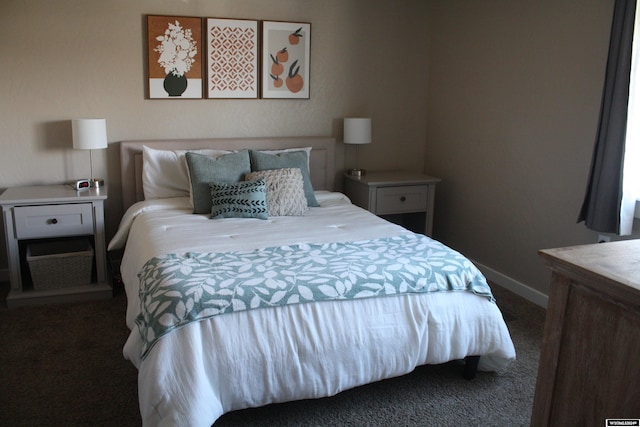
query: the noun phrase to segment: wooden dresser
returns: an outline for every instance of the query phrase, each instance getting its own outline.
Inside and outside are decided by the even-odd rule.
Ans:
[[[640,419],[640,239],[616,242],[543,250],[539,252],[553,272],[531,422],[531,426],[606,426],[606,419]]]

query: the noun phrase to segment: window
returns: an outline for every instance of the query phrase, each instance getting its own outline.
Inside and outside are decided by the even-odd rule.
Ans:
[[[640,211],[637,206],[640,199],[640,9],[636,6],[632,51],[631,76],[629,90],[629,97],[627,117],[627,125],[623,171],[623,191],[620,218],[620,234],[631,234],[634,216],[640,216]]]

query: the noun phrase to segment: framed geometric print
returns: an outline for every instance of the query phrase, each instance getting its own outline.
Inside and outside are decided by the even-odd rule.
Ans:
[[[206,93],[208,98],[235,98],[254,99],[258,97],[258,75],[259,65],[258,20],[247,20],[212,18],[208,18],[206,25],[207,54],[206,73],[207,89]]]

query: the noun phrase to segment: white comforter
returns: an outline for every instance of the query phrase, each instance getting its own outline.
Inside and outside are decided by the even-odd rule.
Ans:
[[[516,357],[514,347],[498,307],[487,299],[467,292],[434,293],[286,306],[226,314],[187,325],[162,338],[143,361],[140,357],[142,342],[135,321],[139,308],[137,274],[146,261],[157,255],[190,251],[219,252],[307,242],[353,241],[400,235],[408,231],[351,204],[341,193],[316,192],[321,208],[312,208],[306,217],[275,217],[267,220],[241,219],[209,220],[206,215],[194,215],[187,197],[137,203],[127,211],[108,249],[115,249],[126,244],[121,270],[128,298],[127,323],[131,331],[123,353],[139,370],[139,401],[144,426],[211,426],[224,412],[291,400],[329,396],[351,387],[411,372],[417,365],[441,363],[471,355],[482,355],[479,368],[483,370],[500,370]]]

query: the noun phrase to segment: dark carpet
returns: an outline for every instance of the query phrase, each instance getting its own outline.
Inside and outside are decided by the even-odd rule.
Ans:
[[[128,334],[124,321],[126,298],[121,294],[109,300],[10,309],[0,308],[0,426],[141,426],[137,400],[137,371],[122,355],[122,348]],[[529,426],[544,319],[544,310],[495,285],[493,289],[516,346],[517,360],[501,373],[481,373],[472,381],[461,379],[462,366],[457,363],[420,367],[410,374],[349,390],[329,398],[292,402],[227,413],[215,423],[215,427],[234,426]]]

